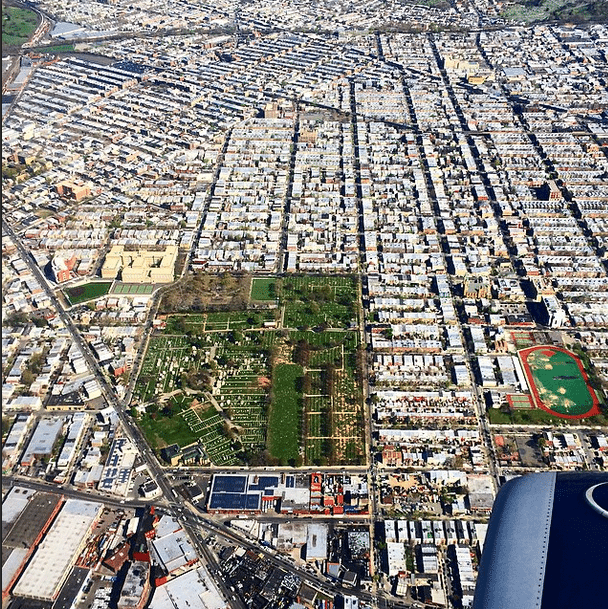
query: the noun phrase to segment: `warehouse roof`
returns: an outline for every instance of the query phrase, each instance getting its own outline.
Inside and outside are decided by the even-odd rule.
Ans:
[[[11,489],[2,503],[2,516],[3,530],[5,524],[14,522],[27,505],[30,498],[36,491],[16,486]]]
[[[47,534],[34,553],[32,559],[12,592],[16,595],[44,600],[55,600],[59,590],[75,560],[78,552],[86,542],[91,528],[103,508],[103,504],[94,502],[72,499],[68,499],[65,503]]]

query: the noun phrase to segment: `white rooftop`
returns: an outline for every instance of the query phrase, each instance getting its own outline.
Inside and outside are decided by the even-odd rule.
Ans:
[[[2,504],[2,523],[14,523],[27,505],[31,496],[35,494],[36,491],[16,486],[10,490]]]
[[[35,551],[29,564],[13,590],[14,595],[44,600],[54,600],[65,578],[67,571],[72,567],[79,551],[86,542],[90,529],[103,507],[103,503],[68,499],[63,506],[56,519],[43,540]]]
[[[187,572],[157,588],[149,605],[149,609],[179,609],[185,607],[190,607],[200,609],[222,609],[229,607],[204,567],[200,566],[196,569]]]

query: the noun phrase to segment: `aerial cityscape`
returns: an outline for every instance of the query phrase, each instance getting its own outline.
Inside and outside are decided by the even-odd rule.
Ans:
[[[344,609],[471,608],[495,497],[507,482],[537,475],[549,506],[555,482],[574,489],[570,473],[584,472],[598,489],[608,482],[608,16],[604,3],[553,1],[441,0],[299,1],[3,0],[2,121],[2,608],[15,609]],[[591,489],[587,501],[608,548],[605,507]],[[517,489],[500,504],[500,519],[516,521]],[[498,571],[482,594],[503,595]],[[556,602],[545,592],[543,609]]]

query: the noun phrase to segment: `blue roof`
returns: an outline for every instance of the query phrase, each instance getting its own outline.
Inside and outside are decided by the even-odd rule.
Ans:
[[[262,494],[269,497],[274,495],[274,489],[279,485],[280,477],[275,475],[257,477],[255,484],[251,482],[255,477],[246,475],[214,475],[208,509],[233,511],[246,510],[260,510]]]

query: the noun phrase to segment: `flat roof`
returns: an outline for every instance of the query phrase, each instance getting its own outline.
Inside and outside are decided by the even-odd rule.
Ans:
[[[156,537],[157,539],[173,533],[182,529],[182,527],[176,519],[169,515],[163,515],[159,520],[156,527]]]
[[[191,570],[171,580],[165,584],[156,588],[152,600],[149,605],[149,609],[174,609],[178,607],[196,607],[202,609],[223,609],[229,606],[205,568],[202,565],[196,569]]]
[[[208,505],[208,510],[244,511],[256,511],[261,509],[262,496],[270,497],[274,495],[277,488],[281,483],[281,476],[274,475],[259,476],[255,474],[245,475],[237,474],[213,475],[212,488]]]
[[[209,502],[209,509],[240,510],[256,510],[260,509],[261,499],[260,493],[252,494],[222,493],[213,493]]]
[[[29,549],[23,548],[2,548],[2,557],[3,561],[2,568],[2,583],[3,593],[6,585],[7,587],[19,569],[26,557]]]
[[[33,495],[29,495],[29,500],[6,535],[3,540],[3,545],[10,547],[31,547],[42,530],[47,524],[61,500],[59,496],[55,494],[42,492],[38,492]],[[3,505],[3,516],[4,514],[4,503]]]
[[[279,476],[256,476],[256,481],[249,484],[248,491],[259,491],[278,486],[279,482]]]
[[[327,543],[328,529],[326,525],[318,524],[310,524],[308,527],[306,546],[306,560],[322,559],[323,560],[327,558]]]
[[[244,493],[247,485],[247,475],[216,475],[213,479],[212,493]]]
[[[5,526],[14,522],[27,505],[31,496],[35,494],[35,490],[28,489],[23,487],[15,486],[9,490],[2,504],[2,517],[3,539]]]
[[[90,573],[89,568],[79,567],[74,567],[71,571],[67,579],[63,585],[53,606],[56,609],[66,609],[72,607],[75,599],[77,595],[82,588]]]
[[[159,559],[167,571],[170,573],[185,565],[197,559],[197,554],[184,529],[177,530],[153,541],[154,548]]]
[[[56,519],[44,538],[35,551],[30,562],[13,590],[13,594],[43,600],[54,600],[67,575],[67,571],[73,566],[77,553],[86,542],[91,527],[104,507],[102,503],[72,499],[67,499]]]
[[[50,419],[41,419],[38,424],[20,461],[28,461],[33,457],[39,455],[46,455],[51,453],[54,444],[65,422],[65,418],[54,418]]]

